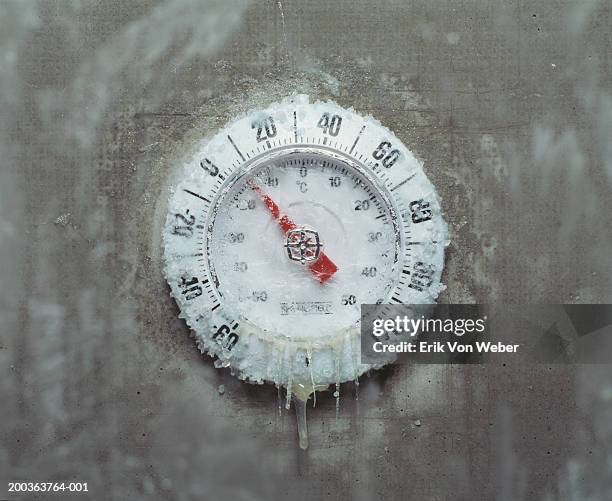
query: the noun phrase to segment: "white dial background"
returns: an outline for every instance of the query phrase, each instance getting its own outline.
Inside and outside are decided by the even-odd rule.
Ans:
[[[440,290],[447,231],[435,190],[425,176],[420,163],[391,132],[369,117],[364,117],[331,103],[309,103],[307,96],[297,96],[262,111],[253,112],[231,124],[203,145],[179,172],[170,197],[164,236],[166,277],[183,316],[194,331],[201,350],[217,357],[216,366],[232,366],[240,377],[256,382],[270,381],[283,386],[307,382],[317,387],[354,379],[370,368],[359,361],[359,306],[363,303],[433,303]],[[286,214],[299,226],[307,226],[319,233],[325,254],[339,267],[335,274],[324,284],[319,283],[305,265],[289,259],[284,245],[285,235],[257,193],[246,183],[251,179],[278,204],[281,214]]]
[[[284,334],[292,338],[316,337],[356,325],[360,315],[360,303],[385,302],[398,279],[397,269],[400,261],[397,224],[393,224],[392,210],[376,188],[355,170],[336,160],[319,155],[287,153],[242,177],[218,203],[221,208],[214,221],[208,266],[214,270],[220,284],[217,288],[224,301],[234,304],[239,315],[265,330]],[[340,269],[324,284],[319,283],[306,265],[290,260],[284,245],[287,238],[258,196],[247,184],[247,179],[255,181],[298,226],[305,226],[317,231],[323,244],[323,250]]]

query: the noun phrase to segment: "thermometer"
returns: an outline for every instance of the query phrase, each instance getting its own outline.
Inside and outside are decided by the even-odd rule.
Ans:
[[[440,282],[448,236],[436,191],[423,172],[422,165],[392,132],[375,120],[329,102],[311,102],[307,96],[296,96],[236,119],[211,138],[203,140],[191,157],[179,168],[172,185],[163,235],[165,274],[181,314],[194,333],[199,349],[215,358],[216,367],[230,367],[238,377],[252,383],[270,382],[287,390],[287,406],[293,397],[298,413],[300,445],[306,448],[305,403],[314,392],[332,387],[338,399],[340,382],[355,380],[372,367],[360,361],[360,304],[433,303],[443,287]]]

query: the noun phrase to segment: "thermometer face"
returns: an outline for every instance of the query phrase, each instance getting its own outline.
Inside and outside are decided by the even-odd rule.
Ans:
[[[214,220],[208,253],[208,267],[217,278],[216,292],[227,301],[233,303],[238,314],[264,330],[281,333],[292,339],[307,339],[354,326],[359,316],[360,303],[383,302],[397,283],[400,242],[396,218],[388,199],[355,167],[343,160],[326,155],[325,150],[305,149],[292,149],[250,171],[235,182],[218,203],[220,207]],[[296,226],[307,231],[305,237],[319,238],[319,252],[328,256],[338,268],[323,284],[312,271],[307,262],[301,263],[300,236],[296,231],[288,235],[274,218],[259,194],[252,189],[255,182],[271,198]],[[293,257],[291,246],[297,251]]]
[[[356,378],[370,367],[360,363],[359,344],[360,305],[366,303],[432,303],[442,287],[439,282],[447,236],[436,193],[413,155],[386,129],[370,118],[365,118],[331,103],[309,103],[307,97],[299,96],[237,120],[201,147],[179,173],[169,199],[169,211],[164,232],[166,275],[173,294],[202,351],[217,357],[216,366],[231,366],[240,377],[256,382],[270,381],[290,388],[292,384],[320,387]]]

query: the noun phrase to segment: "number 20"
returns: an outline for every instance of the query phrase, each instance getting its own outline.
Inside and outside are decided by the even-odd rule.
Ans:
[[[269,116],[265,118],[260,120],[256,120],[252,122],[251,127],[253,129],[257,129],[256,136],[257,142],[261,142],[267,140],[276,136],[277,132],[276,126],[272,117]],[[263,135],[265,131],[265,136]]]

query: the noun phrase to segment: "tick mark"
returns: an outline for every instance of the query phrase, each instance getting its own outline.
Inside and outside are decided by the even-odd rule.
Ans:
[[[209,200],[203,196],[196,193],[187,189],[184,189],[184,191],[206,202],[210,204],[211,203],[210,200]]]
[[[362,134],[366,127],[366,125],[364,124],[361,129],[353,144],[350,149],[349,154],[353,154],[352,153],[360,138]]]
[[[416,172],[398,184],[394,187],[389,190],[392,192],[399,188],[405,184],[413,178],[416,174]]]
[[[237,152],[244,162],[246,160],[244,156],[240,150],[238,148],[229,134],[227,137],[230,142]]]

